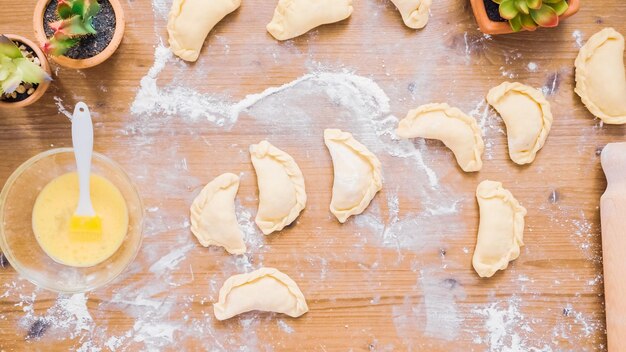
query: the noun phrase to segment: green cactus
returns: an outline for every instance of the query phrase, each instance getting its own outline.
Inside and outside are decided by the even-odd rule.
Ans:
[[[559,18],[568,8],[568,4],[566,0],[491,0],[499,5],[499,10],[500,16],[508,21],[512,29],[517,32],[523,29],[532,31],[540,27],[556,27],[559,23]]]
[[[45,80],[50,80],[50,77],[41,66],[26,58],[18,46],[11,40],[4,35],[0,35],[0,95],[13,93],[22,82],[36,84],[38,84]]]
[[[53,36],[45,43],[43,50],[48,54],[59,56],[65,54],[68,50],[79,42],[81,36],[96,34],[96,30],[93,26],[93,18],[100,10],[100,6],[97,0],[58,0],[56,8],[59,20],[49,23],[49,26],[54,32]]]

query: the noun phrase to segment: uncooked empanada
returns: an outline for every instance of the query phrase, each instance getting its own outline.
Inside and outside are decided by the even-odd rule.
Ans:
[[[287,40],[299,36],[320,25],[341,21],[349,17],[353,13],[352,0],[279,0],[271,22],[267,26],[267,31],[274,37],[279,40]]]
[[[172,6],[169,14],[167,26],[170,48],[174,54],[187,61],[196,61],[198,57],[205,39],[214,26],[227,15],[239,8],[242,0],[173,0]]]
[[[353,138],[352,134],[336,129],[325,129],[324,134],[324,140],[333,160],[334,177],[330,210],[342,224],[349,216],[362,213],[368,206],[376,194],[382,187],[381,163],[376,156],[363,145]]]
[[[416,29],[423,28],[427,23],[429,19],[429,13],[432,2],[432,0],[391,0],[394,5],[396,6],[400,13],[406,26]]]
[[[194,200],[191,207],[191,231],[198,239],[201,244],[206,248],[210,245],[223,246],[230,254],[240,254],[245,253],[246,247],[243,239],[243,235],[236,218],[234,202],[239,186],[239,177],[231,173],[226,173],[217,177],[206,185]]]
[[[480,183],[476,191],[476,195],[480,210],[480,220],[476,246],[473,256],[473,266],[480,277],[492,277],[497,270],[503,270],[507,268],[509,261],[515,260],[520,255],[520,247],[524,245],[523,241],[524,221],[526,211],[513,196],[509,191],[503,188],[500,182],[486,180]]]
[[[250,273],[235,275],[228,278],[220,290],[218,302],[214,304],[214,314],[218,320],[225,320],[242,313],[256,310],[261,311],[267,311],[286,314],[292,317],[299,317],[309,310],[304,296],[295,282],[287,275],[274,268],[262,268]]]
[[[491,89],[487,96],[488,103],[495,108],[504,120],[506,126],[510,158],[516,163],[521,165],[533,162],[537,153],[543,146],[547,138],[552,125],[553,119],[549,103],[545,98],[541,91],[517,82],[505,82]]]
[[[264,234],[268,235],[275,231],[279,231],[293,222],[304,208],[307,199],[303,174],[293,158],[285,152],[275,147],[266,141],[262,141],[258,144],[250,146],[251,159],[256,172],[259,191],[259,206],[255,221]]]
[[[582,101],[591,113],[607,124],[626,124],[626,76],[623,57],[624,51],[624,37],[612,28],[606,28],[592,36],[580,50],[575,62],[576,72],[576,85],[575,92],[581,97]]]
[[[408,112],[407,116],[400,121],[396,133],[399,138],[413,138],[418,137],[441,140],[453,152],[460,167],[466,172],[479,171],[482,167],[481,157],[484,151],[484,144],[480,130],[475,120],[458,109],[451,107],[447,104],[440,104],[434,103],[423,105]]]

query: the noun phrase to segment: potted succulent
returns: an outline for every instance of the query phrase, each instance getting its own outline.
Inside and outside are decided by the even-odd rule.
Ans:
[[[45,53],[51,57],[53,61],[65,67],[78,69],[96,66],[110,57],[115,51],[121,42],[125,26],[125,21],[122,7],[118,0],[38,0],[36,5],[33,23],[36,37],[42,46]]]
[[[48,88],[51,77],[50,67],[44,54],[35,43],[23,37],[17,35],[7,34],[5,35],[0,35],[0,107],[9,107],[14,108],[23,107],[31,104],[38,100]]]
[[[558,26],[560,20],[571,16],[578,12],[580,4],[578,0],[470,0],[474,15],[481,31],[487,34],[504,34],[522,31],[523,30],[533,31],[540,27],[554,27]]]

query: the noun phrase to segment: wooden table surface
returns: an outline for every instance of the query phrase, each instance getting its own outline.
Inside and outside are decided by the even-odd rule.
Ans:
[[[167,57],[165,23],[170,1],[123,1],[128,25],[122,45],[111,59],[96,68],[79,71],[57,67],[50,90],[36,105],[22,110],[0,110],[0,181],[4,182],[23,161],[44,150],[71,145],[70,124],[63,111],[82,99],[93,109],[95,124],[95,149],[122,164],[140,191],[146,208],[143,246],[135,262],[113,284],[85,295],[61,296],[34,287],[4,261],[0,270],[0,349],[11,351],[65,349],[99,350],[292,350],[325,351],[367,350],[490,351],[582,351],[605,350],[599,199],[606,185],[598,155],[605,143],[626,140],[626,126],[602,126],[584,107],[574,92],[573,63],[579,48],[593,33],[609,25],[626,35],[626,7],[621,0],[583,1],[581,11],[556,29],[496,37],[484,36],[478,31],[467,0],[435,0],[430,21],[425,30],[408,30],[389,0],[357,0],[350,20],[320,28],[292,41],[278,43],[263,29],[273,14],[274,1],[244,0],[241,8],[221,22],[210,35],[195,65]],[[431,102],[447,102],[474,116],[483,128],[487,146],[484,169],[478,174],[462,174],[451,154],[439,141],[414,141],[415,151],[408,157],[393,156],[397,143],[387,139],[384,118],[403,117],[409,109]],[[470,266],[479,220],[474,194],[477,184],[484,179],[500,180],[528,210],[521,257],[491,279],[480,279]],[[258,200],[255,174],[249,161],[248,146],[266,138],[293,156],[304,173],[309,200],[296,225],[265,238],[251,224]],[[322,138],[323,129],[331,126],[350,131],[381,158],[386,183],[366,213],[341,225],[328,212],[333,168]],[[522,168],[509,161],[503,122],[483,101],[488,89],[506,80],[515,80],[543,89],[552,105],[554,124],[547,143],[533,164]],[[221,323],[215,320],[211,308],[226,277],[262,266],[277,267],[295,279],[306,296],[311,310],[297,320],[278,315],[250,313]],[[204,184],[223,172],[242,173],[237,210],[250,251],[244,256],[230,256],[220,248],[202,248],[189,231],[188,206]],[[35,0],[1,1],[0,31],[33,37],[32,17]],[[265,98],[245,96],[294,81],[311,72],[314,76]]]

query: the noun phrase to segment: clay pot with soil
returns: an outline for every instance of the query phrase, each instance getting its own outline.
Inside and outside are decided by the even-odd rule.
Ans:
[[[40,48],[32,41],[22,36],[11,34],[6,34],[0,37],[0,108],[21,108],[32,104],[41,98],[49,86],[51,79],[51,69],[46,57]]]
[[[35,9],[33,23],[36,37],[45,52],[54,61],[60,65],[68,68],[81,69],[95,66],[105,61],[116,51],[122,40],[125,27],[125,21],[123,9],[118,0],[38,0]]]
[[[573,15],[578,12],[580,5],[580,0],[528,0],[524,1],[510,0],[470,0],[474,15],[481,31],[486,34],[496,35],[501,34],[505,34],[528,30],[532,31],[540,27],[557,27],[560,21]]]

